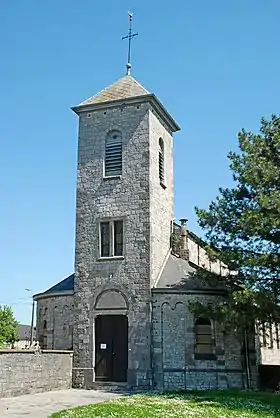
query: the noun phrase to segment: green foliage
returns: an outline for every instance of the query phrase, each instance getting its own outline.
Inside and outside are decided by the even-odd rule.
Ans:
[[[228,277],[228,284],[238,283],[242,287],[238,291],[234,289],[227,302],[214,308],[209,309],[209,313],[214,316],[220,316],[220,321],[233,324],[253,318],[262,321],[280,321],[279,295],[280,253],[280,116],[273,115],[270,121],[261,119],[260,133],[256,134],[242,130],[238,135],[240,153],[230,152],[228,156],[234,182],[234,188],[219,189],[219,196],[210,205],[208,210],[196,209],[200,226],[204,229],[209,246],[208,250],[212,258],[218,258],[226,264],[236,274]],[[197,312],[206,308],[198,304],[194,304],[191,309]]]
[[[18,338],[17,335],[17,329],[18,323],[14,317],[13,312],[11,308],[7,306],[3,306],[3,308],[0,304],[0,347],[4,345],[5,344],[11,344],[15,342]]]

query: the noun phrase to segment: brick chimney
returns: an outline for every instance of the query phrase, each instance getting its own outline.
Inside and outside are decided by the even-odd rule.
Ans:
[[[185,218],[183,218],[179,220],[181,224],[180,232],[181,242],[180,254],[179,254],[182,259],[189,260],[189,254],[187,236],[187,221],[189,221]]]

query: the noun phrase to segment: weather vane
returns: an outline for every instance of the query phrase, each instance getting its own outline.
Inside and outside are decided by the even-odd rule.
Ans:
[[[130,74],[131,66],[131,41],[134,37],[138,35],[138,33],[132,33],[132,21],[133,13],[129,12],[128,11],[129,21],[130,23],[128,35],[121,38],[123,39],[121,40],[128,39],[128,58],[126,66],[126,74],[128,75]]]

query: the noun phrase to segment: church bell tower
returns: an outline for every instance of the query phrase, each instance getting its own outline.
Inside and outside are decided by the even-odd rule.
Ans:
[[[172,135],[179,127],[154,94],[150,93],[130,75],[131,64],[128,60],[127,74],[108,87],[73,108],[79,119],[77,195],[76,206],[76,238],[74,299],[75,309],[73,346],[74,351],[73,382],[75,387],[93,387],[99,382],[121,382],[135,388],[150,388],[152,379],[151,360],[151,289],[157,280],[170,249],[170,228],[173,218],[173,156]]]

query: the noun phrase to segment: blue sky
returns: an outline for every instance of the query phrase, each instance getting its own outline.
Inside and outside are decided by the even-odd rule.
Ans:
[[[200,235],[194,212],[194,206],[206,207],[217,194],[218,187],[230,185],[231,179],[226,156],[229,150],[236,149],[236,134],[242,127],[256,131],[261,117],[278,113],[280,92],[280,59],[279,50],[280,28],[280,0],[236,0],[231,2],[222,0],[178,1],[115,1],[99,2],[90,0],[76,1],[50,0],[43,2],[37,0],[2,2],[0,12],[0,46],[1,56],[0,75],[1,203],[0,212],[1,260],[0,303],[10,303],[19,321],[29,322],[31,308],[29,294],[23,289],[30,288],[34,293],[41,292],[73,272],[74,259],[75,199],[77,139],[77,118],[70,108],[108,85],[124,74],[127,50],[127,44],[120,38],[128,33],[127,9],[134,11],[134,28],[140,35],[133,41],[132,62],[132,75],[150,91],[155,93],[182,128],[174,137],[175,167],[175,214],[177,219],[185,216],[189,218],[189,228]]]

